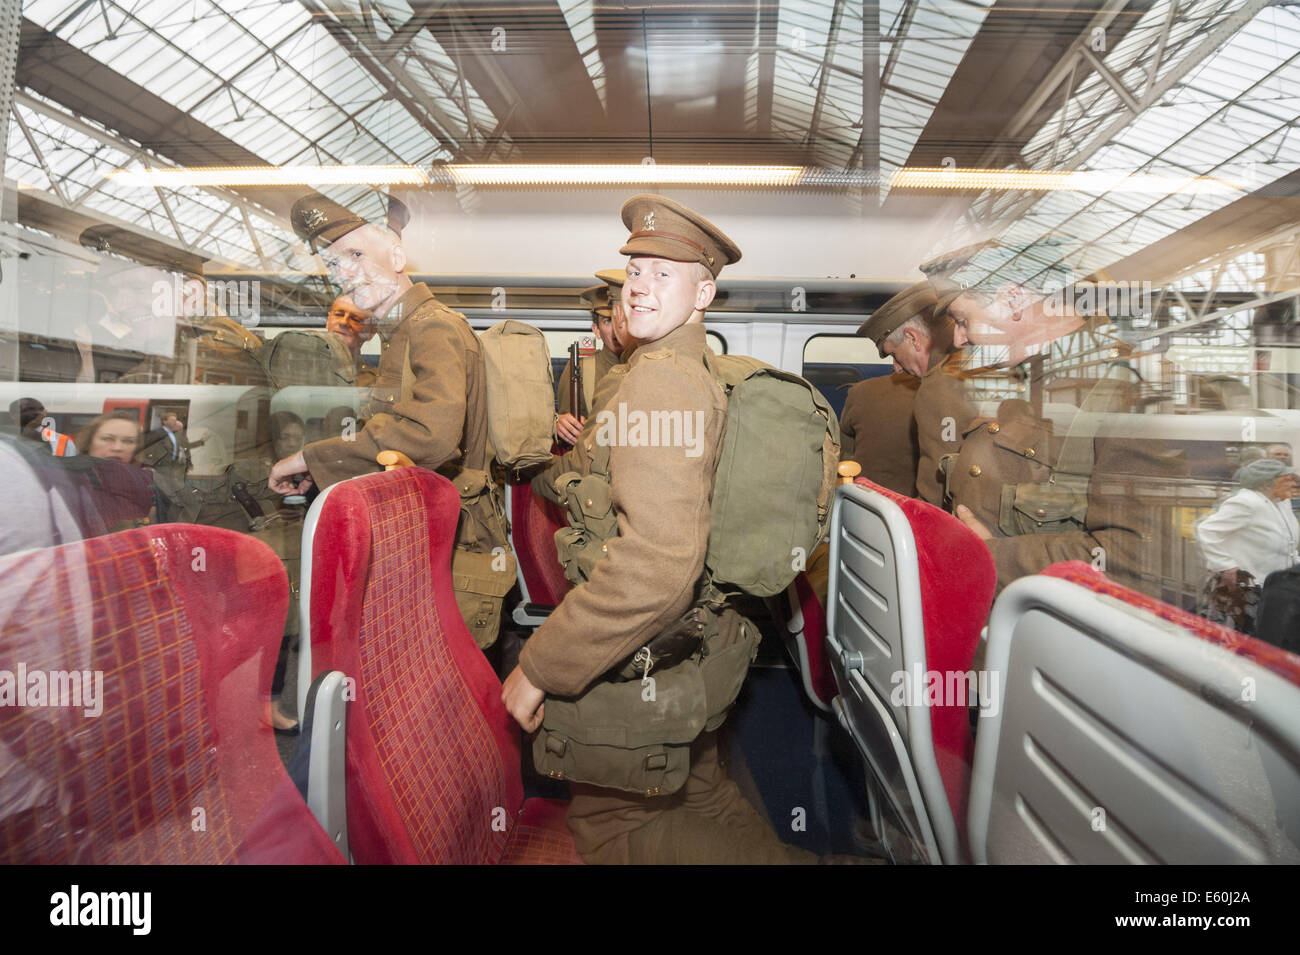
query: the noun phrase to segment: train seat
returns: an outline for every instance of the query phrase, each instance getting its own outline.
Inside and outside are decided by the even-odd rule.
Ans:
[[[0,864],[270,863],[279,864],[341,864],[345,861],[312,816],[281,764],[269,720],[268,698],[288,604],[288,583],[281,562],[264,542],[229,530],[176,524],[137,529],[0,558],[0,595],[5,623],[0,641],[0,659],[19,672],[0,673],[0,694],[46,686],[42,701],[10,699],[0,709],[0,776],[6,796],[0,814]]]
[[[976,863],[1300,863],[1300,658],[1120,586],[1081,562],[1070,562],[1013,583],[999,597],[990,620],[987,667],[1003,676],[997,712],[980,730],[972,779],[969,832]]]
[[[500,701],[501,684],[466,628],[455,601],[450,570],[452,541],[460,512],[459,494],[447,479],[421,468],[405,467],[332,485],[315,522],[312,547],[311,648],[315,673],[339,672],[354,680],[345,731],[347,841],[357,863],[579,863],[564,821],[563,804],[523,799],[518,729]]]
[[[837,690],[826,651],[826,613],[823,601],[808,574],[800,571],[788,587],[783,600],[775,598],[767,602],[773,616],[783,625],[786,647],[799,672],[804,692],[812,704],[823,711],[830,711]]]
[[[513,619],[520,626],[538,627],[550,612],[562,601],[570,586],[557,559],[554,535],[557,530],[568,526],[566,515],[562,508],[532,492],[529,481],[517,482],[512,477],[506,484],[507,507],[510,523],[510,542],[517,559],[518,577],[521,600],[513,612]]]
[[[973,746],[969,710],[977,701],[971,687],[973,655],[994,594],[996,575],[988,547],[956,518],[922,501],[900,496],[863,478],[838,487],[832,520],[827,645],[839,693],[833,707],[863,755],[868,767],[868,794],[879,817],[877,799],[884,798],[891,823],[911,838],[913,852],[924,861],[950,863],[963,861],[963,827]],[[879,818],[872,820],[883,837]]]

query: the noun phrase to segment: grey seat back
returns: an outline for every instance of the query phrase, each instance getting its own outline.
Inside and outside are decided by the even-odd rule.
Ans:
[[[997,713],[982,722],[976,743],[969,818],[972,856],[979,863],[1224,863],[1300,862],[1300,686],[1149,611],[1062,579],[1038,575],[1014,582],[998,599],[990,620],[987,666],[1003,675]]]
[[[839,692],[832,707],[866,760],[869,796],[883,799],[892,821],[910,838],[922,860],[934,862],[960,861],[960,841],[934,752],[929,713],[925,706],[907,706],[902,694],[896,692],[900,674],[928,670],[916,544],[910,524],[898,505],[885,496],[859,485],[842,485],[837,490],[832,520],[827,642],[831,665]]]

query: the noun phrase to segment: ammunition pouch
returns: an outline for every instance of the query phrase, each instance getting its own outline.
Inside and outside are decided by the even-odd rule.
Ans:
[[[504,508],[497,486],[489,473],[478,469],[458,468],[449,477],[460,493],[461,511],[451,569],[456,600],[467,628],[480,648],[486,649],[494,644],[498,636],[504,599],[515,584],[517,571],[516,559],[509,549]]]
[[[1087,476],[1058,474],[1049,483],[1026,483],[1002,486],[999,516],[999,528],[1008,535],[1057,533],[1085,529],[1089,480]]]
[[[740,691],[760,641],[757,626],[727,607],[718,613],[705,603],[692,610],[578,698],[546,698],[542,726],[533,742],[534,763],[539,772],[552,777],[650,796],[671,794],[681,788],[690,772],[689,745],[702,733],[720,728]],[[658,670],[654,662],[671,660],[670,647],[679,652],[687,646],[693,647],[685,660]]]
[[[568,580],[575,585],[588,580],[596,565],[605,553],[605,542],[617,534],[617,524],[612,505],[612,492],[607,479],[597,474],[580,475],[576,472],[567,472],[556,479],[556,486],[568,509],[571,525],[555,532],[557,556]]]

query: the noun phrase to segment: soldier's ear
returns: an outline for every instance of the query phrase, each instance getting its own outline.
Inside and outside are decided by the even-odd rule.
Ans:
[[[695,305],[696,310],[703,311],[708,308],[716,295],[716,284],[714,279],[712,277],[700,281],[697,286]]]
[[[407,257],[403,245],[399,242],[393,244],[390,251],[390,259],[392,266],[394,272],[400,273],[405,270],[407,263]]]

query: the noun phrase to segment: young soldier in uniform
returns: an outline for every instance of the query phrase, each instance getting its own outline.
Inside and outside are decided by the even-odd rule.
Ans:
[[[380,471],[375,455],[382,450],[402,451],[417,465],[436,470],[448,464],[486,469],[487,416],[484,366],[477,337],[462,316],[439,303],[423,283],[413,283],[405,271],[407,259],[398,234],[387,226],[373,225],[324,196],[312,194],[296,202],[290,214],[296,233],[324,258],[331,281],[361,310],[373,313],[379,334],[386,344],[372,392],[369,422],[358,433],[313,442],[301,451],[274,464],[268,485],[281,494],[300,493],[314,483],[323,488],[345,478]]]
[[[918,497],[939,507],[943,505],[943,487],[939,467],[944,455],[956,452],[960,446],[961,434],[976,415],[967,397],[967,389],[958,368],[951,321],[936,313],[937,298],[929,280],[911,286],[888,300],[859,328],[858,333],[874,339],[881,356],[893,357],[896,371],[906,372],[921,380],[912,406],[918,455],[915,483]],[[870,423],[854,422],[856,441],[861,442]],[[902,455],[905,449],[900,445],[894,453]]]
[[[617,535],[606,539],[604,556],[529,640],[502,691],[507,708],[527,733],[543,725],[545,696],[577,697],[673,623],[692,605],[704,570],[715,468],[725,424],[726,398],[705,367],[703,314],[715,295],[717,273],[740,258],[739,248],[714,225],[676,202],[655,195],[639,195],[625,202],[621,215],[632,236],[619,252],[630,257],[622,299],[631,333],[641,342],[611,403],[626,406],[628,414],[696,416],[702,423],[702,439],[694,456],[679,447],[610,440],[608,471]],[[591,863],[767,862],[809,861],[811,856],[785,846],[727,778],[720,761],[714,732],[705,732],[691,746],[690,778],[673,795],[642,795],[574,782],[568,820],[580,853]],[[599,451],[600,429],[588,429],[579,442],[589,461]]]
[[[613,324],[614,320],[610,284],[600,284],[583,290],[580,297],[591,313],[593,334],[599,338],[603,347],[597,351],[592,359],[583,361],[582,382],[586,410],[590,415],[596,385],[612,367],[620,363],[619,347],[614,335]],[[572,365],[571,360],[561,372],[558,387],[558,417],[555,430],[557,438],[570,445],[576,444],[587,416],[578,417],[575,409],[571,407],[570,384]]]

